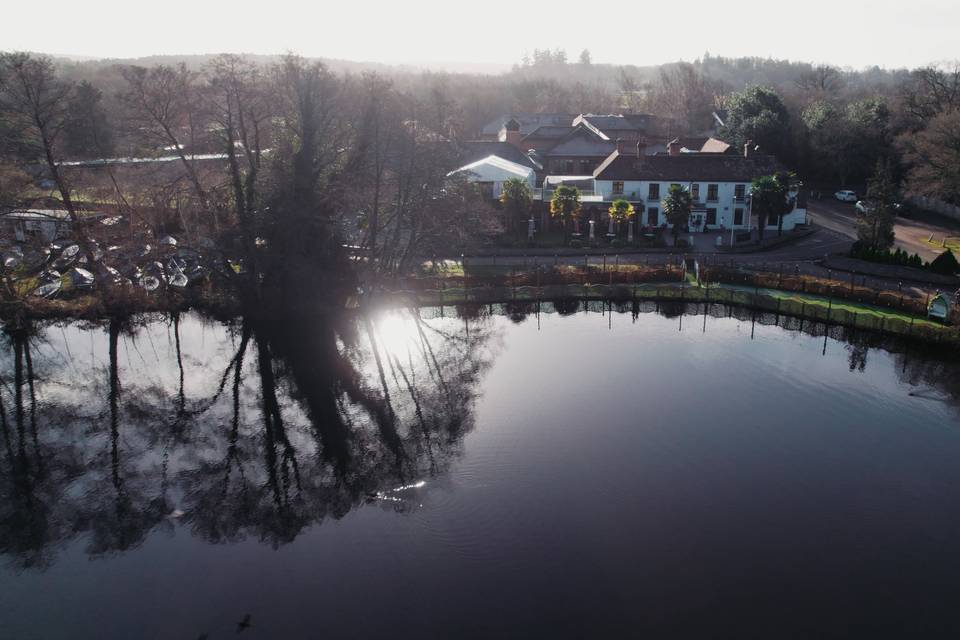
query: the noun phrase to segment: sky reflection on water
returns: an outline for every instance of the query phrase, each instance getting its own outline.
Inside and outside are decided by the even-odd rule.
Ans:
[[[942,635],[960,627],[954,611],[960,482],[956,364],[872,347],[875,337],[786,331],[718,307],[711,316],[618,312],[598,303],[539,315],[533,306],[455,309],[386,312],[291,340],[237,321],[226,325],[191,315],[123,325],[52,325],[10,335],[1,360],[4,438],[0,467],[0,590],[4,595],[0,626],[16,638],[157,637],[225,637],[249,614],[245,637],[413,637],[634,634],[799,637],[880,633]]]

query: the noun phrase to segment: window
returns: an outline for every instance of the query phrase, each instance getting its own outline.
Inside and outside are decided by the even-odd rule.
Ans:
[[[649,185],[648,196],[648,200],[660,200],[660,187],[659,183],[652,183]]]
[[[618,195],[622,195],[624,192],[624,181],[613,181],[613,194]]]
[[[574,160],[564,160],[565,172],[568,175],[573,175],[575,171],[574,166]]]
[[[744,212],[744,208],[735,208],[734,213],[734,225],[743,225]]]
[[[718,201],[718,184],[708,184],[707,197],[707,202],[714,202]]]
[[[742,184],[736,184],[735,187],[735,202],[744,202],[745,198],[745,189],[746,185]]]
[[[647,210],[647,225],[654,227],[659,226],[659,211],[657,207],[649,207]]]
[[[706,225],[717,225],[717,212],[716,208],[707,208],[706,213]]]
[[[580,160],[580,173],[583,175],[591,174],[594,168],[594,163],[590,160]]]
[[[490,200],[494,199],[494,182],[476,182],[481,195],[485,199]]]
[[[693,201],[699,201],[700,195],[699,191],[700,191],[698,182],[691,185],[691,194]]]

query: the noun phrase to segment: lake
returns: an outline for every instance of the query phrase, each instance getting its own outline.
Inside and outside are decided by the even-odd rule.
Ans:
[[[4,333],[0,363],[3,438],[0,471],[0,638],[177,638],[726,637],[946,637],[960,633],[960,409],[960,369],[954,360],[883,338],[721,307],[623,307],[569,302],[558,304],[380,311],[294,329],[184,315],[144,317],[125,322],[37,324]]]

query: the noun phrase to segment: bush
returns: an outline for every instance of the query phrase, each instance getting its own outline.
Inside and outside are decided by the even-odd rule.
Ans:
[[[924,267],[924,263],[921,257],[917,254],[910,255],[906,252],[898,248],[895,251],[875,249],[858,241],[852,247],[850,253],[851,257],[875,263],[922,268]]]
[[[570,247],[576,249],[582,248],[583,244],[582,240],[578,239],[572,239],[569,244]]]
[[[936,273],[946,275],[953,275],[960,272],[960,264],[950,249],[947,249],[929,264],[929,269]]]

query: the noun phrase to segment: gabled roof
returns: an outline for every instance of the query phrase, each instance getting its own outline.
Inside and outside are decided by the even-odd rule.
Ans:
[[[569,134],[576,129],[571,126],[549,125],[545,125],[537,128],[526,135],[522,140],[533,139],[560,139]]]
[[[702,153],[688,153],[675,156],[661,155],[638,157],[632,154],[624,154],[614,151],[594,172],[594,178],[601,180],[677,182],[748,182],[759,176],[772,174],[784,168],[772,155],[756,154],[746,157],[736,154]]]
[[[584,123],[594,128],[610,139],[623,138],[637,138],[641,136],[659,135],[672,128],[668,119],[650,114],[582,114],[573,120],[573,124]]]
[[[667,149],[671,143],[679,143],[681,146],[681,151],[691,153],[728,153],[732,148],[730,144],[716,138],[704,136],[681,136],[674,138],[663,145]]]
[[[716,138],[709,137],[700,149],[701,153],[728,153],[733,147],[728,143]]]
[[[623,131],[627,131],[631,130],[641,132],[644,127],[638,125],[636,121],[619,114],[598,115],[596,114],[582,114],[573,121],[574,124],[584,123],[602,132],[610,130]]]
[[[458,173],[471,173],[481,181],[502,181],[512,178],[521,178],[533,182],[535,174],[532,168],[515,163],[495,155],[490,156],[466,165],[449,173],[448,176]]]
[[[480,136],[496,136],[507,121],[513,119],[518,123],[520,132],[525,135],[542,126],[558,125],[563,126],[569,126],[576,114],[551,113],[533,114],[504,114],[489,122],[481,128]]]
[[[607,155],[616,145],[608,139],[599,135],[589,127],[580,124],[545,154],[549,156],[581,156],[594,157]]]
[[[668,149],[670,144],[676,143],[680,144],[681,151],[692,152],[700,152],[703,145],[707,140],[707,137],[703,137],[681,136],[682,137],[677,137],[667,143]]]
[[[543,169],[539,164],[522,151],[510,143],[498,141],[467,141],[462,144],[462,151],[460,155],[460,162],[466,164],[483,159],[491,155],[495,155],[509,161],[538,170]]]

